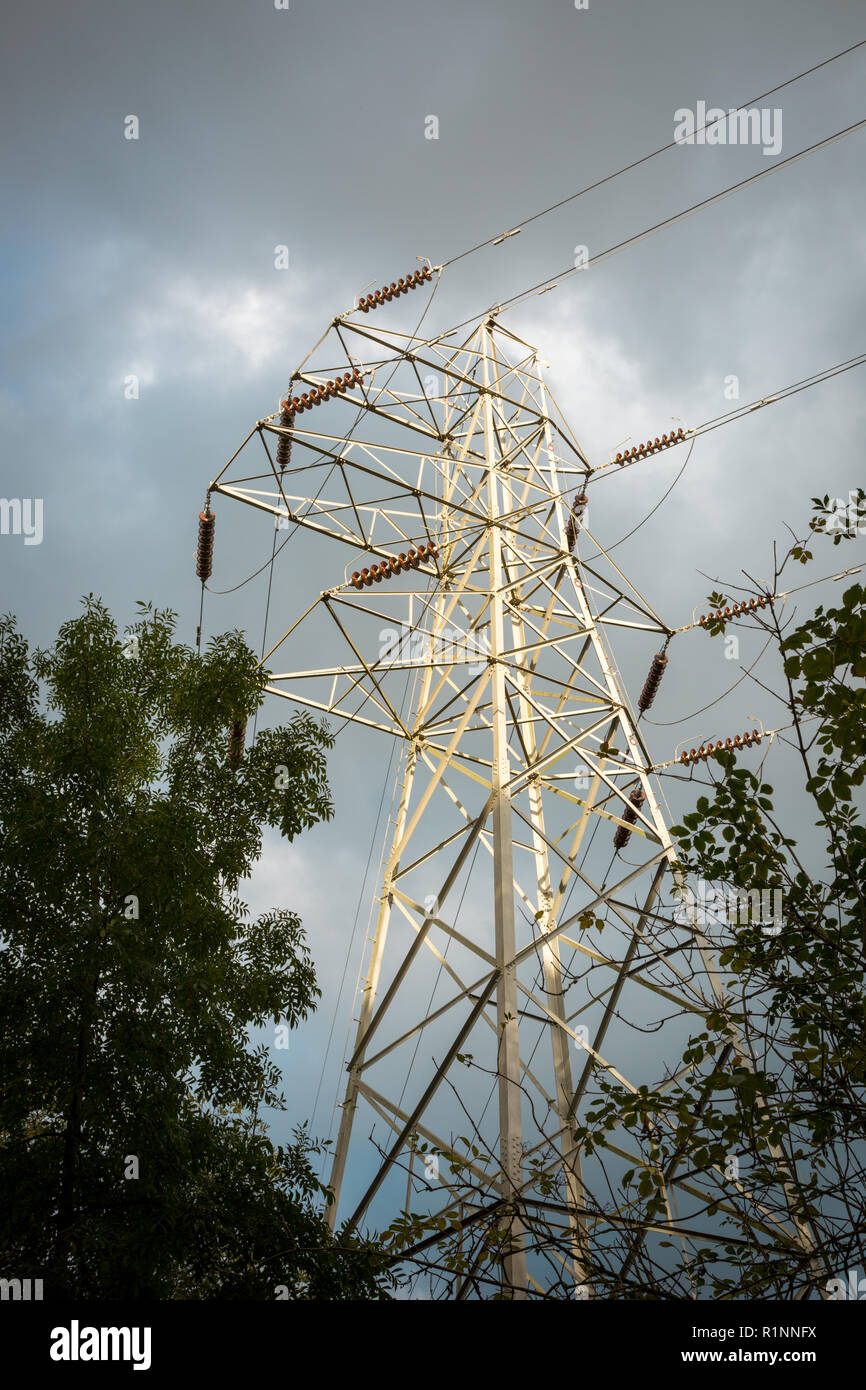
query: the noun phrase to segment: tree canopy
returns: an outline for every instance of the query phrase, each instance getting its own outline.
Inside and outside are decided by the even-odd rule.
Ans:
[[[103,603],[90,595],[48,651],[31,650],[12,617],[0,619],[0,1073],[0,1246],[8,1277],[43,1277],[46,1298],[372,1298],[388,1296],[377,1247],[344,1230],[331,1237],[320,1215],[323,1193],[312,1164],[319,1147],[301,1129],[287,1147],[272,1145],[258,1112],[263,1107],[285,1108],[281,1076],[264,1045],[252,1046],[248,1029],[273,1023],[295,1028],[314,1008],[319,991],[300,919],[284,906],[253,919],[240,896],[241,884],[260,855],[266,826],[290,839],[333,813],[325,774],[330,733],[305,713],[260,733],[244,752],[243,729],[262,703],[267,676],[238,631],[213,638],[202,654],[174,641],[175,615],[142,604],[137,619],[122,635]]]

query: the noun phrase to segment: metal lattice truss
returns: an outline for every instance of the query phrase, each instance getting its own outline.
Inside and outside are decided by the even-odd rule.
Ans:
[[[677,919],[661,900],[678,874],[647,748],[612,659],[610,637],[640,643],[647,661],[671,632],[600,548],[574,502],[593,470],[545,388],[536,351],[489,318],[458,345],[374,331],[368,323],[336,319],[320,353],[330,365],[296,372],[293,390],[322,386],[345,364],[364,368],[363,385],[281,425],[279,414],[260,422],[211,488],[273,515],[277,525],[318,535],[345,570],[285,632],[266,657],[273,694],[336,718],[378,729],[401,740],[400,771],[331,1180],[337,1199],[353,1184],[353,1219],[388,1219],[417,1200],[470,1236],[488,1210],[509,1213],[512,1244],[501,1274],[510,1297],[523,1297],[564,1272],[584,1291],[589,1248],[632,1260],[631,1204],[615,1199],[595,1159],[583,1160],[572,1139],[575,1123],[606,1077],[630,1089],[678,1081],[674,1068],[686,1040],[724,1000],[712,953],[691,912]],[[660,1175],[669,1219],[638,1239],[717,1239],[702,1215],[709,1200],[740,1211],[747,1194],[715,1168],[692,1174],[686,1153]],[[404,571],[363,584],[350,575],[432,542],[439,553]],[[349,1149],[359,1106],[390,1136],[384,1144]],[[651,1171],[653,1162],[624,1130],[607,1159]],[[752,1227],[772,1239],[800,1240],[805,1233],[756,1211]],[[324,658],[315,669],[280,669],[298,643]],[[533,1238],[538,1217],[562,1232],[566,1257]],[[287,467],[276,464],[280,436],[291,441]],[[620,852],[612,844],[618,826],[632,833]]]

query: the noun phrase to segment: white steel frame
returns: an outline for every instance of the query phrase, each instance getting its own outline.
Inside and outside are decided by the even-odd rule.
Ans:
[[[344,659],[313,669],[276,671],[268,688],[278,696],[334,718],[374,728],[401,740],[405,752],[333,1160],[331,1225],[341,1208],[356,1117],[361,1104],[393,1134],[355,1200],[350,1218],[359,1224],[401,1168],[412,1167],[421,1140],[448,1157],[456,1150],[444,1095],[458,1123],[460,1106],[481,1138],[474,1090],[453,1081],[471,1045],[492,1048],[499,1134],[465,1165],[511,1235],[500,1272],[504,1296],[520,1299],[545,1286],[528,1216],[542,1206],[537,1175],[556,1173],[570,1275],[581,1296],[592,1295],[585,1269],[589,1243],[628,1230],[628,1208],[603,1201],[588,1188],[572,1130],[600,1075],[635,1089],[634,1071],[657,1083],[659,1066],[625,1044],[622,1019],[633,1017],[654,1028],[653,1006],[695,1024],[726,1003],[713,954],[695,917],[678,927],[660,906],[664,881],[682,886],[644,738],[607,645],[612,631],[642,641],[648,658],[672,633],[583,526],[573,555],[565,537],[571,499],[594,472],[544,385],[537,352],[488,316],[458,344],[378,330],[375,321],[342,316],[327,335],[333,373],[354,362],[367,372],[361,388],[297,417],[288,431],[275,415],[259,422],[210,488],[346,548],[346,577],[321,593],[266,654],[288,651],[302,625],[322,620],[344,646]],[[685,1251],[697,1228],[677,1205],[717,1200],[731,1212],[747,1194],[717,1171],[681,1176],[684,1159],[661,1174],[669,1221],[656,1235],[677,1231]],[[492,861],[490,914],[459,930],[448,907],[480,849]],[[409,574],[356,590],[348,572],[432,540],[439,554]],[[452,989],[437,1008],[419,1008],[413,981],[425,952]],[[467,1210],[457,1182],[441,1177],[441,1208],[456,1229],[478,1226],[484,1203]],[[755,1211],[753,1230],[811,1248],[809,1231]],[[623,824],[633,831],[627,850],[602,873],[587,858],[598,830],[607,860],[613,858],[612,835]],[[429,1032],[439,1048],[425,1071],[393,1067]],[[546,1076],[520,1045],[528,1027],[550,1039]],[[302,364],[294,390],[322,385],[329,374]],[[273,443],[287,433],[293,446],[289,468],[277,468]],[[410,886],[421,872],[436,886],[432,908]],[[244,469],[256,436],[267,460],[253,475]],[[411,709],[402,709],[398,690],[410,672],[416,680]],[[633,1166],[653,1166],[626,1144],[611,1151]],[[352,400],[360,412],[348,431],[332,426]],[[630,825],[623,817],[635,786],[646,797]],[[405,1107],[393,1077],[415,1091]],[[378,621],[379,651],[369,644]]]

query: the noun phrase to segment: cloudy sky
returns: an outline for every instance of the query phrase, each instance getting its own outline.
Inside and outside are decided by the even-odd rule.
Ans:
[[[296,363],[365,286],[403,276],[421,255],[438,264],[673,139],[677,110],[740,105],[864,37],[862,6],[851,0],[731,0],[723,5],[687,0],[592,0],[580,11],[571,0],[330,3],[220,0],[65,5],[49,0],[7,14],[2,66],[4,205],[0,291],[3,303],[2,496],[44,500],[42,544],[1,536],[2,600],[34,642],[48,644],[83,592],[101,593],[122,625],[141,598],[178,610],[182,638],[194,640],[200,593],[191,555],[205,487],[257,420],[273,411]],[[857,132],[514,309],[502,322],[541,349],[553,390],[592,462],[679,419],[692,426],[731,409],[731,377],[747,403],[864,350],[864,131]],[[671,625],[688,621],[716,580],[767,574],[773,543],[807,522],[813,493],[845,497],[862,479],[862,368],[700,439],[679,485],[617,559]],[[445,271],[427,327],[435,333],[571,265],[577,245],[593,254],[863,118],[864,48],[767,99],[782,147],[681,145]],[[383,827],[375,828],[388,752],[349,729],[330,759],[337,817],[289,849],[271,842],[248,894],[257,909],[282,901],[303,913],[325,994],[319,1013],[284,1057],[291,1110],[276,1132],[312,1114],[317,1133],[329,1127],[370,900]],[[695,635],[680,650],[651,734],[659,761],[679,742],[774,722],[772,702],[747,680],[719,708],[717,729],[688,717],[742,674]],[[598,484],[592,528],[606,545],[630,531],[661,498],[683,461],[674,455]],[[230,588],[270,555],[272,533],[219,511],[214,588]],[[207,597],[206,631],[240,625],[261,644],[266,575],[229,597]],[[275,570],[272,625],[296,616],[291,565]],[[841,550],[830,548],[808,577],[836,569]],[[334,1036],[320,1090],[322,1062],[335,1012]]]

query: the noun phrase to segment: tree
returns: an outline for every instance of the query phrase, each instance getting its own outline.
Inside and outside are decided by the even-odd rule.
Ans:
[[[324,762],[331,735],[306,714],[260,734],[244,753],[244,726],[261,704],[267,676],[237,631],[213,639],[202,656],[174,641],[175,615],[144,605],[123,639],[104,605],[91,595],[49,651],[31,651],[11,616],[0,620],[0,934],[0,1247],[9,1277],[43,1277],[46,1296],[129,1298],[386,1298],[378,1248],[344,1230],[331,1238],[319,1213],[323,1193],[310,1161],[319,1148],[302,1130],[288,1147],[273,1146],[258,1115],[260,1107],[285,1108],[280,1075],[264,1046],[252,1047],[246,1030],[272,1022],[294,1028],[309,1015],[320,993],[299,918],[284,908],[251,920],[239,886],[261,853],[264,826],[277,827],[287,840],[332,814]]]
[[[673,831],[682,871],[702,881],[702,901],[668,881],[669,910],[660,905],[645,929],[647,937],[667,942],[672,929],[708,943],[720,964],[726,999],[694,1010],[681,1065],[659,1085],[631,1092],[596,1065],[575,1139],[585,1163],[593,1158],[597,1180],[587,1184],[585,1213],[593,1229],[608,1232],[589,1241],[581,1296],[634,1299],[857,1297],[866,1271],[866,833],[862,821],[862,788],[866,775],[866,588],[856,581],[797,626],[777,601],[784,573],[813,561],[812,545],[855,539],[866,495],[859,489],[844,526],[829,498],[817,499],[807,539],[794,538],[765,589],[746,575],[736,597],[763,601],[747,620],[763,631],[778,657],[776,679],[762,687],[773,696],[801,800],[790,789],[777,809],[774,788],[733,752],[718,748],[698,770],[709,786]],[[413,1212],[387,1239],[450,1289],[500,1261],[507,1227],[500,1208],[468,1174],[481,1137],[473,1134],[444,1159],[472,1225],[437,1245],[435,1225]],[[549,1256],[547,1297],[574,1297],[569,1240],[550,1149],[536,1157],[535,1193],[550,1198],[546,1215],[537,1201],[521,1209],[534,1248]],[[712,637],[725,638],[727,595],[715,591],[707,601],[722,614],[708,625]],[[799,844],[791,823],[805,815],[816,831]],[[781,894],[783,911],[766,912],[770,894]],[[636,1163],[623,1162],[623,1151],[637,1152]]]

